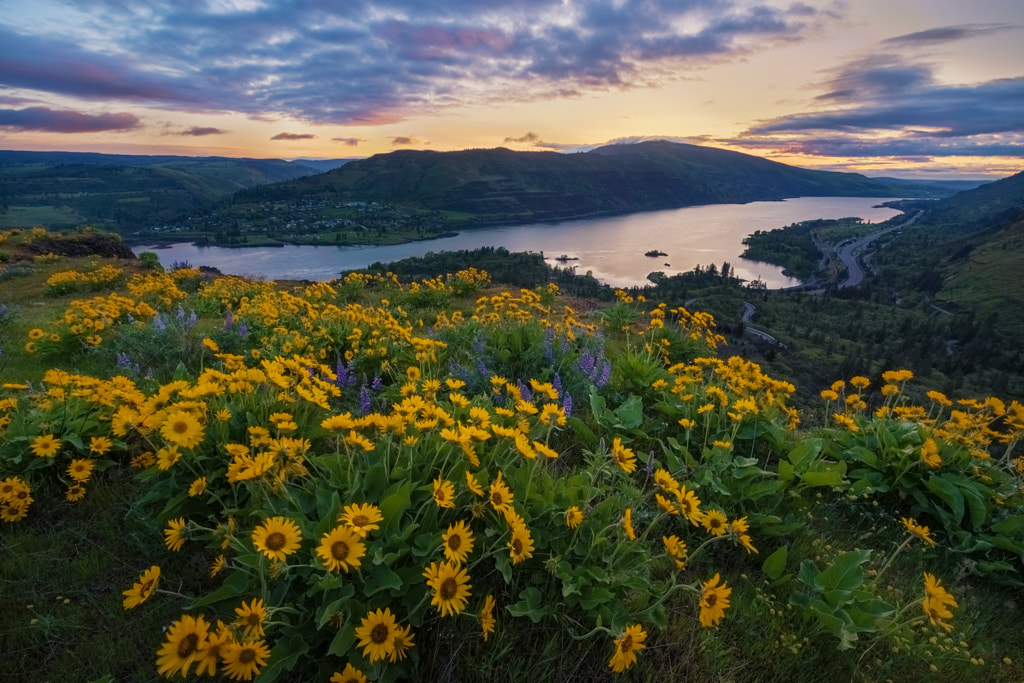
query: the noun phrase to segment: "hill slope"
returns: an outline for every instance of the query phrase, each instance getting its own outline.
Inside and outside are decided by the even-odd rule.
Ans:
[[[538,221],[716,203],[738,203],[801,196],[877,196],[884,197],[949,195],[941,190],[890,185],[858,174],[806,170],[731,151],[660,141],[608,146],[585,153],[515,152],[504,148],[450,152],[400,151],[355,161],[326,174],[238,193],[235,202],[292,201],[300,198],[389,203],[411,210],[451,212],[467,224]]]
[[[58,152],[0,151],[0,227],[40,224],[55,226],[88,223],[122,231],[133,230],[166,222],[186,212],[208,209],[218,200],[242,189],[299,178],[321,172],[314,166],[274,159],[239,159],[222,157],[140,156]]]

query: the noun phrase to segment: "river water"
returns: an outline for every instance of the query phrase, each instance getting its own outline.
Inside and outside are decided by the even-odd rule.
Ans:
[[[797,280],[782,275],[780,267],[740,258],[744,238],[758,229],[768,230],[810,219],[856,217],[877,223],[900,213],[877,205],[891,199],[846,197],[805,197],[782,201],[697,206],[608,217],[463,230],[458,236],[391,246],[295,246],[252,248],[196,247],[186,242],[159,249],[136,245],[135,252],[154,250],[165,267],[177,262],[217,267],[223,273],[277,279],[331,280],[344,271],[363,268],[375,262],[389,262],[426,253],[493,246],[515,251],[542,252],[551,265],[572,266],[580,273],[590,272],[604,283],[621,287],[650,284],[646,278],[649,272],[661,271],[668,275],[689,271],[697,265],[720,265],[727,260],[732,266],[736,276],[748,280],[761,279],[770,289],[800,284]],[[668,256],[653,258],[644,256],[649,249],[665,252]],[[562,254],[579,259],[560,264],[554,259]]]

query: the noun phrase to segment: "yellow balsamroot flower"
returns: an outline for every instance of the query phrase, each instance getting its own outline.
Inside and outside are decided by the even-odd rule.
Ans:
[[[623,529],[628,539],[632,541],[636,539],[635,531],[633,527],[631,515],[631,508],[626,508],[624,512],[623,521]]]
[[[636,661],[636,653],[645,648],[646,632],[640,625],[636,624],[628,627],[619,638],[615,640],[616,651],[609,662],[609,667],[616,673],[620,673],[631,667]]]
[[[370,531],[378,530],[380,526],[376,523],[383,521],[382,511],[374,504],[352,504],[345,507],[343,513],[338,517],[340,521],[361,537],[365,538]]]
[[[738,543],[744,547],[748,553],[759,553],[753,545],[750,537],[747,533],[749,526],[746,516],[732,521],[729,525],[728,531],[731,538],[734,542]]]
[[[198,420],[189,412],[178,410],[167,416],[161,427],[161,433],[169,442],[183,448],[191,448],[200,444],[204,437],[204,431]]]
[[[687,490],[686,485],[682,485],[676,492],[677,499],[677,503],[681,513],[689,520],[692,525],[696,526],[700,524],[703,518],[703,514],[700,509],[701,501],[692,490]]]
[[[836,423],[846,428],[850,431],[855,432],[859,431],[859,428],[853,419],[844,414],[837,413],[833,413],[833,417]]]
[[[488,594],[485,599],[484,604],[479,613],[479,619],[483,638],[486,643],[490,633],[494,632],[496,623],[496,619],[494,616],[495,600],[492,594]]]
[[[330,679],[329,683],[367,683],[367,678],[360,670],[356,668],[349,662],[342,672],[335,672]]]
[[[678,423],[682,428],[687,430],[693,428],[695,425],[695,421],[691,419],[687,418],[679,418]]]
[[[492,506],[497,512],[503,512],[510,508],[513,502],[513,495],[511,491],[504,482],[502,472],[499,470],[495,479],[492,483],[489,489],[489,499]]]
[[[164,532],[166,546],[171,550],[175,552],[179,552],[188,538],[187,527],[187,521],[183,518],[178,518],[169,521],[168,527]]]
[[[462,612],[466,607],[470,593],[469,575],[465,569],[461,568],[458,563],[450,562],[438,563],[434,562],[422,573],[427,579],[427,584],[433,591],[431,602],[444,616],[454,616]]]
[[[35,437],[30,448],[35,455],[41,457],[53,457],[58,453],[61,447],[61,440],[50,434],[40,435]]]
[[[510,549],[510,554],[513,564],[517,564],[532,556],[534,545],[529,529],[523,524],[512,526],[512,537],[507,545]]]
[[[703,525],[708,532],[716,537],[723,536],[728,530],[728,523],[725,514],[718,510],[713,509],[705,512],[702,521]]]
[[[612,449],[612,456],[616,462],[624,472],[631,473],[635,471],[636,467],[636,458],[634,452],[630,449],[623,446],[619,437],[617,437],[613,440]]]
[[[102,436],[96,436],[91,438],[90,443],[90,453],[100,456],[104,455],[112,448],[113,444],[109,438]]]
[[[240,607],[234,608],[237,618],[234,625],[241,629],[245,638],[256,638],[264,636],[264,630],[263,625],[267,617],[267,612],[264,606],[262,599],[256,597],[247,604],[243,601]]]
[[[226,644],[234,642],[233,634],[222,621],[218,621],[218,628],[216,632],[209,632],[206,639],[199,647],[199,651],[195,660],[197,676],[206,674],[210,676],[216,676],[217,665],[223,657]]]
[[[924,576],[925,588],[925,596],[922,602],[922,608],[931,623],[943,629],[947,632],[952,631],[952,625],[944,621],[952,618],[951,608],[957,608],[958,604],[953,596],[947,592],[936,577],[926,572]]]
[[[225,675],[234,680],[251,680],[259,673],[259,669],[266,664],[270,656],[270,650],[263,640],[241,642],[226,642],[221,649],[221,654]]]
[[[663,543],[667,553],[674,559],[677,569],[684,569],[687,557],[688,550],[686,544],[675,535],[663,536]]]
[[[407,657],[407,651],[414,646],[414,637],[411,631],[411,625],[408,624],[403,627],[399,627],[395,635],[393,650],[388,657],[390,662],[394,663]]]
[[[397,626],[395,617],[391,612],[389,607],[369,613],[361,620],[360,625],[355,631],[359,646],[363,648],[363,655],[372,663],[379,661],[390,655],[394,650],[396,636],[401,629]]]
[[[532,445],[534,450],[538,453],[550,459],[555,459],[559,457],[558,452],[544,444],[538,441],[534,441]]]
[[[294,553],[301,545],[301,533],[295,522],[282,516],[276,516],[266,520],[252,532],[252,539],[256,549],[272,560],[285,561],[287,555]]]
[[[88,482],[91,477],[96,464],[93,460],[86,458],[75,458],[69,464],[67,470],[69,476],[76,481],[83,483]]]
[[[912,518],[904,518],[906,517],[900,519],[908,533],[919,538],[929,545],[934,547],[936,544],[935,540],[931,537],[929,527],[920,525]]]
[[[930,468],[935,469],[942,465],[942,459],[938,452],[938,447],[936,443],[932,438],[927,438],[922,446],[920,453],[921,461]]]
[[[321,541],[316,550],[317,554],[331,571],[349,571],[351,567],[359,567],[366,550],[361,535],[355,530],[347,526],[338,526],[322,536]]]
[[[474,538],[472,532],[463,520],[460,520],[448,528],[442,536],[443,551],[447,560],[453,563],[464,563],[474,548]]]
[[[78,502],[83,499],[87,492],[85,486],[79,482],[75,482],[68,487],[65,494],[65,499],[69,502]]]
[[[209,629],[209,624],[202,615],[195,617],[188,615],[182,615],[180,619],[174,622],[167,630],[165,642],[158,650],[156,663],[159,674],[167,678],[172,678],[180,673],[181,677],[186,677],[191,666],[201,654],[200,648],[206,639]]]
[[[130,589],[123,591],[124,598],[123,603],[123,607],[125,610],[134,608],[147,600],[153,593],[157,587],[161,571],[159,566],[154,565],[144,572],[136,583]]]
[[[225,407],[218,410],[215,414],[215,419],[220,422],[226,422],[230,420],[232,416],[231,410]]]
[[[468,469],[465,473],[466,478],[467,488],[475,495],[479,497],[484,497],[484,490],[476,478]]]
[[[579,527],[583,520],[583,514],[578,506],[572,506],[566,510],[565,517],[566,525],[571,529],[575,529]]]
[[[433,483],[433,497],[438,507],[447,508],[455,508],[454,498],[455,494],[453,485],[450,481],[437,477]]]
[[[192,482],[187,493],[191,497],[196,497],[201,495],[206,491],[207,485],[207,478],[204,476],[196,479]]]
[[[720,575],[716,573],[713,578],[703,583],[701,597],[699,602],[700,610],[699,620],[703,626],[709,628],[715,626],[724,618],[725,610],[730,606],[729,599],[732,589],[727,587],[725,583],[718,585]]]

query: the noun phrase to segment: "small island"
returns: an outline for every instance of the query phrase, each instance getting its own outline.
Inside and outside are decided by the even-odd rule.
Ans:
[[[667,256],[668,254],[665,252],[656,249],[645,252],[645,256],[654,258]]]
[[[571,257],[565,254],[562,254],[554,259],[555,261],[562,262],[574,261],[579,260],[579,257]]]

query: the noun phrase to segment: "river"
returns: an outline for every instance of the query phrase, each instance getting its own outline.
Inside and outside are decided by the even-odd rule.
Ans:
[[[473,249],[485,246],[505,247],[511,251],[542,252],[550,264],[574,267],[580,274],[589,271],[604,283],[622,287],[648,284],[647,274],[662,270],[667,276],[691,270],[698,264],[720,266],[728,260],[736,276],[748,280],[760,279],[771,289],[799,284],[798,280],[784,276],[780,267],[740,258],[744,238],[758,229],[768,230],[810,219],[856,217],[878,223],[900,212],[877,205],[890,199],[849,197],[802,197],[783,201],[696,206],[607,217],[463,230],[458,236],[391,246],[295,246],[252,248],[196,247],[186,242],[159,249],[136,245],[135,252],[153,250],[166,268],[177,262],[216,267],[224,273],[276,279],[330,280],[345,271],[439,251]],[[554,259],[562,254],[579,259],[559,265]],[[644,255],[649,249],[665,252],[667,256],[652,258]]]

